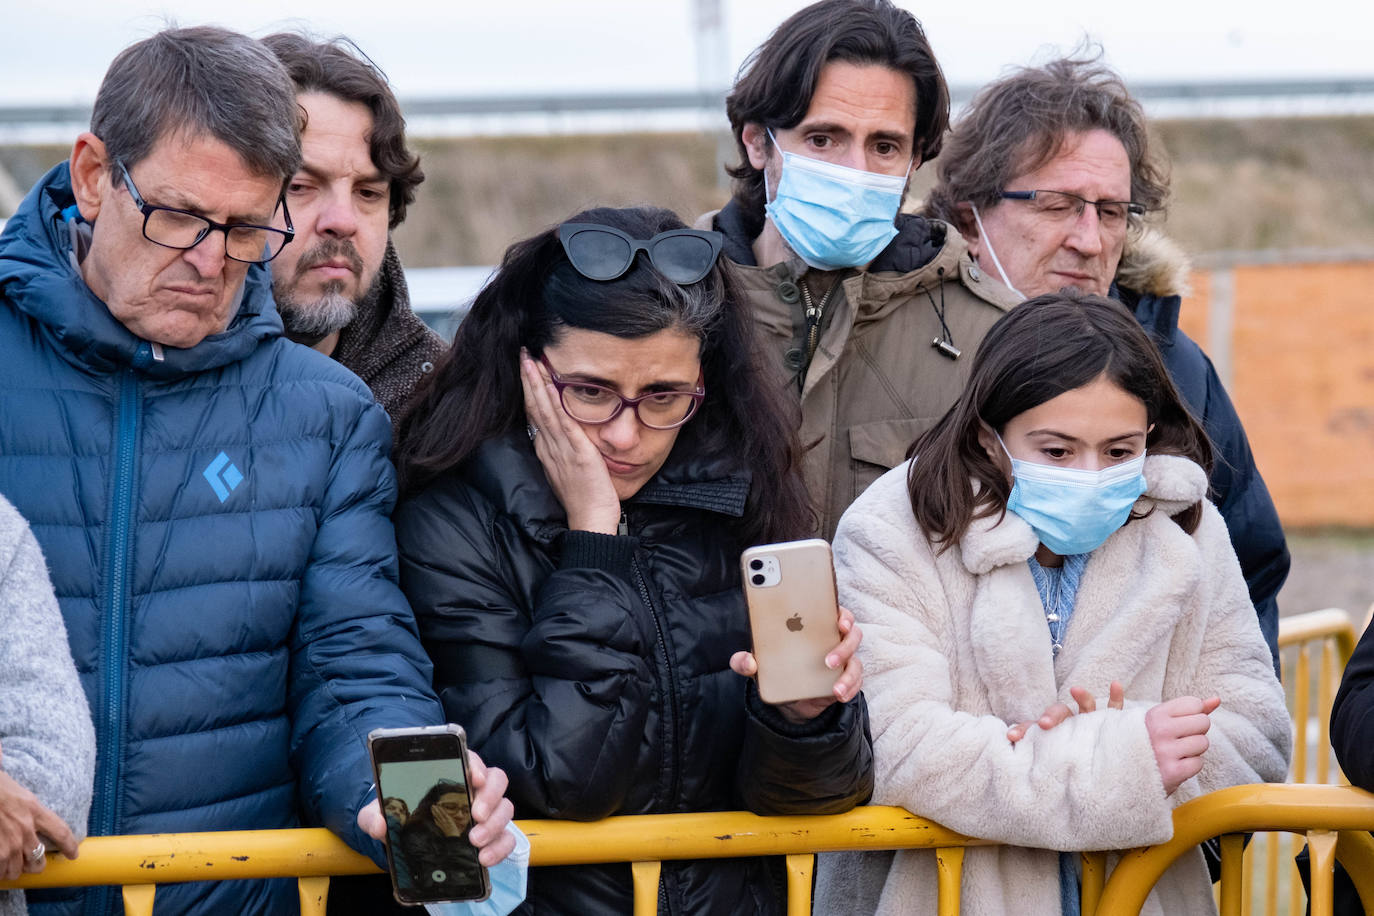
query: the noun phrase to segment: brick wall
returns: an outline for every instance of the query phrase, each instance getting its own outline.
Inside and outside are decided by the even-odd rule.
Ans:
[[[1214,357],[1243,421],[1260,468],[1286,527],[1374,527],[1374,261],[1321,263],[1245,264],[1195,272],[1192,293],[1185,301],[1180,325]]]

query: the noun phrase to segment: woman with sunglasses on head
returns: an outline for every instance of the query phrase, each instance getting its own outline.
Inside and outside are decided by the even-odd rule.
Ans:
[[[435,665],[435,685],[450,717],[464,726],[474,749],[509,772],[517,816],[592,820],[610,815],[746,809],[762,813],[840,812],[866,799],[871,789],[871,757],[853,617],[842,611],[828,662],[836,672],[832,696],[777,706],[764,704],[746,675],[754,672],[739,563],[740,550],[751,545],[805,536],[810,523],[795,428],[781,385],[756,357],[753,326],[718,259],[721,235],[687,228],[665,209],[599,209],[511,247],[402,423],[396,458],[406,495],[396,517],[402,580]],[[775,860],[665,861],[659,900],[672,913],[780,913],[785,883]],[[526,907],[534,913],[627,913],[632,909],[630,867],[621,864],[533,870]]]
[[[863,655],[875,737],[875,803],[901,805],[956,831],[1006,844],[966,851],[961,906],[979,915],[1064,916],[1080,913],[1079,852],[1153,845],[1171,837],[1173,807],[1206,792],[1234,784],[1284,780],[1290,747],[1290,719],[1227,530],[1206,494],[1211,445],[1179,397],[1156,348],[1128,310],[1111,300],[1066,291],[1030,299],[997,321],[981,344],[961,399],[911,448],[915,458],[880,478],[842,517],[834,544],[840,597],[866,629]],[[817,912],[926,913],[937,909],[934,853],[915,851],[822,857]],[[1158,882],[1142,914],[1215,913],[1204,855],[1195,850],[1179,859]]]

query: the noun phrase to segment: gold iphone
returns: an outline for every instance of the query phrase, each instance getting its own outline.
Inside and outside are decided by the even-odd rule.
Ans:
[[[760,697],[769,704],[832,696],[833,687],[841,672],[825,667],[825,657],[840,641],[836,587],[830,545],[820,538],[751,547],[742,553],[741,563],[753,641],[753,651],[758,667],[756,679]]]

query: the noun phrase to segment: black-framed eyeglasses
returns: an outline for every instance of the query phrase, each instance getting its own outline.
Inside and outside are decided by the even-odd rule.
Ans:
[[[1088,205],[1092,205],[1096,210],[1099,222],[1106,228],[1119,228],[1125,225],[1129,217],[1141,218],[1145,215],[1146,209],[1143,205],[1129,201],[1099,200],[1090,200],[1068,192],[1042,189],[1018,191],[1003,190],[1000,195],[1002,199],[1030,201],[1037,213],[1049,219],[1063,221],[1080,218]]]
[[[591,382],[562,378],[542,354],[540,360],[549,373],[565,412],[575,420],[591,425],[599,425],[611,422],[627,407],[633,410],[639,422],[650,429],[669,430],[682,426],[695,414],[705,396],[705,389],[699,382],[694,391],[674,390],[651,392],[632,398],[625,397],[614,389]]]
[[[647,240],[638,240],[613,227],[588,223],[564,223],[559,229],[559,239],[571,263],[583,276],[600,281],[613,280],[625,274],[631,267],[637,252],[643,250],[656,270],[668,279],[680,285],[695,283],[704,278],[716,262],[723,245],[723,234],[708,230],[680,229],[662,232]]]
[[[240,223],[230,224],[220,223],[190,211],[148,204],[134,185],[129,171],[122,161],[115,160],[134,205],[143,213],[143,234],[146,239],[164,247],[181,250],[193,248],[215,230],[225,234],[225,254],[229,259],[249,263],[271,262],[294,237],[294,229],[284,197],[278,200],[286,229]]]

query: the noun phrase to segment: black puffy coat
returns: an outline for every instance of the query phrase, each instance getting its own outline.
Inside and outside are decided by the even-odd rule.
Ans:
[[[1363,633],[1346,667],[1333,705],[1330,726],[1331,742],[1341,769],[1353,785],[1374,792],[1374,625]]]
[[[760,813],[837,813],[867,800],[872,788],[871,746],[863,697],[831,709],[803,727],[792,725],[759,700],[751,684],[728,669],[730,654],[751,644],[737,561],[742,545],[734,533],[748,493],[748,479],[720,462],[695,457],[687,428],[663,469],[624,505],[629,534],[620,536],[568,531],[564,514],[524,433],[489,441],[457,471],[440,478],[397,511],[403,586],[417,614],[424,643],[435,664],[435,684],[450,719],[464,726],[475,751],[507,772],[517,816],[591,820],[611,815],[747,809]],[[659,912],[705,914],[779,913],[783,909],[780,870],[767,859],[664,862]],[[580,914],[632,911],[629,865],[534,869],[524,912]]]

